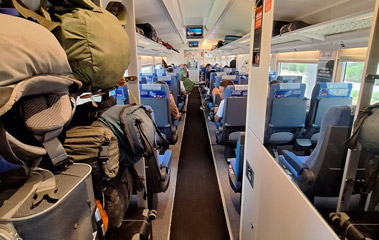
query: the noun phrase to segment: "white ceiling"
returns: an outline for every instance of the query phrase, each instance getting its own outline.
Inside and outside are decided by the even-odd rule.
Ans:
[[[153,25],[158,35],[163,41],[167,41],[175,47],[179,49],[185,46],[183,43],[184,39],[179,35],[184,33],[186,25],[205,25],[215,3],[225,2],[223,3],[234,2],[227,11],[223,11],[223,16],[215,26],[216,30],[214,35],[212,35],[212,41],[207,41],[213,44],[226,35],[245,35],[250,32],[250,26],[252,10],[254,0],[135,0],[136,22],[141,23],[149,22]],[[293,21],[300,19],[310,24],[314,24],[374,8],[375,0],[363,0],[359,1],[355,0],[275,0],[274,16],[275,20]],[[205,36],[209,38],[210,32],[205,31]],[[159,4],[159,2],[164,2],[164,4]],[[170,12],[169,17],[167,12]]]

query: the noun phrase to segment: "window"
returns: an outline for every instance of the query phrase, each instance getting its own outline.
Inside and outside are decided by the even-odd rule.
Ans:
[[[141,67],[141,72],[144,74],[149,74],[153,73],[153,69],[152,66],[145,66]]]
[[[353,99],[353,105],[356,105],[358,100],[359,93],[362,79],[364,68],[364,62],[351,61],[347,61],[342,63],[342,73],[341,78],[342,76],[342,81],[340,82],[352,83],[353,85],[351,96]]]
[[[302,83],[306,83],[306,88],[305,97],[310,98],[311,98],[312,92],[316,82],[317,72],[317,64],[315,63],[299,63],[283,62],[279,62],[279,72],[278,76],[290,76],[288,75],[302,76]]]
[[[160,64],[156,64],[155,67],[155,69],[161,69],[162,65]]]

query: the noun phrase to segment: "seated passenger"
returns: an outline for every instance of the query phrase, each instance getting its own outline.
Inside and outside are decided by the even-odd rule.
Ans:
[[[172,120],[176,120],[180,118],[180,114],[178,109],[175,103],[175,101],[171,92],[170,93],[170,111],[172,119]],[[167,84],[166,82],[162,81],[158,81],[154,83],[158,84]]]
[[[268,88],[268,94],[270,91],[270,87],[274,84],[278,84],[283,82],[279,80],[271,80],[273,81],[269,81]]]
[[[229,80],[225,80],[223,81],[222,81],[219,87],[219,94],[222,100],[221,101],[219,107],[216,107],[215,110],[215,118],[214,116],[215,121],[219,122],[221,121],[223,116],[224,108],[225,100],[224,102],[225,95],[225,91],[226,87],[230,85],[234,85],[233,81]]]
[[[195,84],[189,79],[188,78],[188,73],[186,69],[182,69],[180,73],[180,78],[181,86],[183,82],[184,89],[185,87],[185,92],[186,94],[190,94],[192,90],[193,89]],[[182,86],[180,90],[182,93]]]

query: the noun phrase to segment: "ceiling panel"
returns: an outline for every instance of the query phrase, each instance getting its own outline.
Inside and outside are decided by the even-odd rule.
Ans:
[[[224,17],[221,21],[216,31],[216,34],[212,37],[215,39],[224,39],[225,35],[238,35],[242,36],[250,33],[251,19],[253,3],[251,0],[235,0],[233,4]]]
[[[209,14],[214,2],[214,0],[178,0],[180,4],[182,11],[185,25],[203,25],[205,22]]]

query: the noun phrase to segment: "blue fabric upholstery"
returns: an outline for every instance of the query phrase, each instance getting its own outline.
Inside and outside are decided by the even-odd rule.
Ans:
[[[306,114],[306,99],[304,98],[305,88],[306,88],[305,84],[295,83],[281,83],[271,85],[267,103],[266,120],[265,143],[266,146],[274,145],[278,145],[290,143],[295,139],[300,129],[304,127]]]
[[[226,87],[225,94],[225,102],[222,120],[221,119],[222,126],[222,130],[217,133],[217,144],[226,144],[231,141],[234,142],[237,140],[230,138],[230,134],[234,132],[244,131],[245,129],[246,121],[247,101],[248,85],[231,85]]]
[[[345,142],[350,135],[350,131],[353,120],[355,108],[351,106],[333,106],[325,114],[321,124],[319,140],[314,150],[309,157],[301,157],[291,154],[279,157],[279,162],[281,166],[285,166],[291,173],[295,181],[306,195],[312,200],[314,196],[327,197],[333,197],[338,196],[344,168],[345,164],[347,150]],[[299,172],[299,165],[301,168]]]
[[[168,140],[170,144],[175,144],[177,140],[177,135],[176,130],[177,130],[172,121],[171,116],[169,105],[170,98],[170,92],[168,86],[163,84],[141,84],[140,86],[141,104],[150,106],[154,112],[155,120],[156,124],[163,134],[164,133],[166,135],[166,139]]]
[[[162,68],[164,69],[156,69],[155,72],[157,75],[158,76],[165,76],[166,74],[166,69]]]
[[[245,133],[243,132],[239,132],[239,135],[236,148],[236,157],[230,159],[230,166],[229,171],[228,173],[230,182],[232,189],[236,192],[241,192],[242,187],[243,169],[244,154],[245,138]]]
[[[328,111],[330,107],[334,106],[349,105],[352,103],[352,99],[350,96],[352,89],[352,83],[317,83],[312,92],[311,102],[309,112],[306,119],[307,137],[309,138],[313,138],[313,142],[317,141],[317,137],[313,135],[319,132],[319,130],[323,116]]]
[[[278,80],[284,83],[302,83],[302,76],[278,76],[277,80]]]

